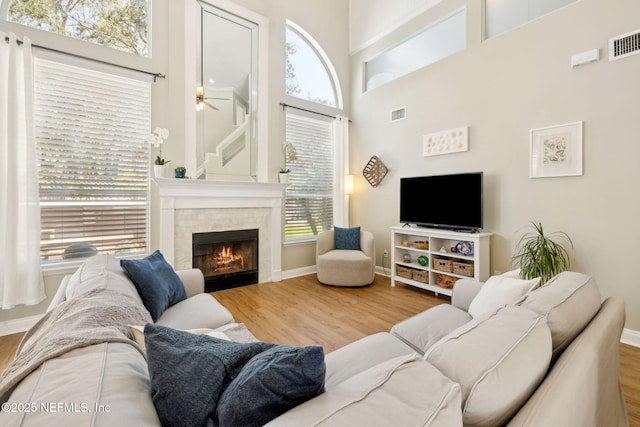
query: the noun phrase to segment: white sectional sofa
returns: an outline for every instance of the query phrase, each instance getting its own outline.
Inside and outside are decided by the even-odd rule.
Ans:
[[[491,426],[628,426],[626,408],[619,380],[619,342],[625,319],[624,302],[619,298],[611,297],[601,302],[597,285],[590,276],[566,271],[517,301],[474,319],[467,311],[484,284],[468,280],[459,280],[453,289],[452,304],[439,305],[395,325],[390,332],[371,335],[327,355],[326,393],[295,408],[272,422],[269,426],[313,425],[318,426],[366,425]],[[387,385],[381,378],[393,378],[388,364],[412,355],[423,355],[405,362],[414,370],[426,371],[434,367],[444,380],[433,372],[405,375],[403,385]],[[449,411],[454,400],[460,400],[459,413]],[[367,391],[358,389],[358,383],[370,384]],[[429,376],[427,384],[417,379]],[[434,393],[439,404],[433,403]]]
[[[624,303],[616,297],[601,302],[597,286],[589,276],[564,272],[544,287],[531,292],[522,300],[473,318],[467,311],[483,284],[462,279],[455,286],[451,305],[443,304],[397,324],[390,331],[371,335],[326,355],[325,392],[273,419],[268,426],[500,426],[628,426],[626,410],[618,378],[618,344],[624,322]],[[114,296],[119,306],[82,311],[75,317],[87,320],[86,342],[70,343],[23,373],[13,367],[0,383],[2,406],[0,426],[39,426],[43,425],[86,426],[160,426],[151,396],[149,373],[143,351],[127,335],[127,325],[151,320],[135,288],[113,257],[100,255],[87,261],[62,287],[50,312],[27,335],[17,356],[33,351],[34,341],[45,339],[39,331],[48,321],[54,329],[63,303],[76,298]],[[230,312],[204,291],[202,275],[196,270],[179,272],[189,297],[166,310],[156,323],[176,329],[217,328],[234,323]],[[112,329],[103,332],[103,324]],[[106,340],[96,339],[111,334]],[[96,320],[99,326],[91,329]]]

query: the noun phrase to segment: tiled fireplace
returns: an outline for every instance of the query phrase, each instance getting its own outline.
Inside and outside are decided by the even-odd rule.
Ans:
[[[257,245],[258,283],[281,280],[282,210],[285,185],[272,183],[230,182],[178,179],[153,179],[159,191],[160,205],[160,249],[169,263],[176,269],[190,269],[194,264],[193,234],[224,232],[239,230],[257,230]]]

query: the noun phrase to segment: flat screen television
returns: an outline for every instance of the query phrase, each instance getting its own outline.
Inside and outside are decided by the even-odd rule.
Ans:
[[[477,231],[483,229],[483,172],[468,173],[415,177],[400,178],[400,223],[411,224],[427,227],[464,231]]]

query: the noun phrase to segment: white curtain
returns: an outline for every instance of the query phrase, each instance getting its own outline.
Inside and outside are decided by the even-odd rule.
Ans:
[[[334,191],[334,225],[341,227],[349,227],[349,196],[345,194],[345,175],[349,173],[349,118],[342,116],[336,116],[333,122],[333,131],[335,146],[335,163],[336,183]]]
[[[34,305],[45,299],[43,278],[41,273],[39,253],[40,241],[40,214],[35,132],[33,117],[33,58],[30,40],[25,39],[20,46],[14,33],[6,34],[0,31],[0,204],[0,286],[0,308],[9,309],[19,304]]]

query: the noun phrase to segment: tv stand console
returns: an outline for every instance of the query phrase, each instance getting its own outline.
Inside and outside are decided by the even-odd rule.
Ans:
[[[461,232],[412,226],[391,226],[391,286],[395,286],[396,281],[440,294],[451,296],[455,281],[461,278],[467,278],[485,282],[490,275],[490,241],[491,233],[481,232]]]

